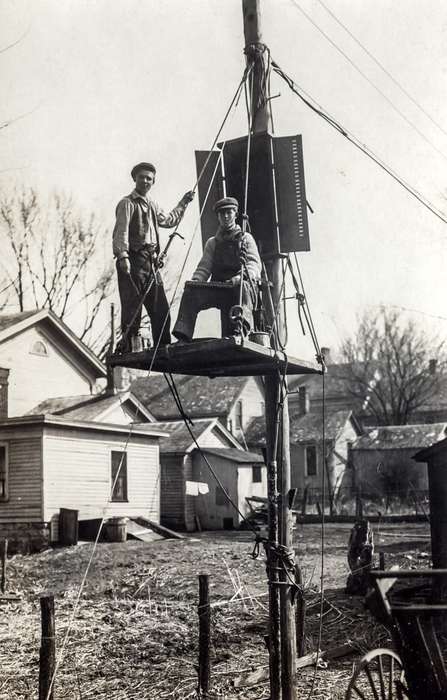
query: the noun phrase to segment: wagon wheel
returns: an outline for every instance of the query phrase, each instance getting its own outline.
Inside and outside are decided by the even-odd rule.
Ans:
[[[363,656],[356,668],[351,679],[344,700],[354,700],[358,698],[362,700],[407,700],[408,697],[404,683],[404,673],[400,657],[392,650],[379,648],[370,652]]]

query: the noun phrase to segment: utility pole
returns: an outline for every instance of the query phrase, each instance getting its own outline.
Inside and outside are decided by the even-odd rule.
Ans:
[[[269,585],[269,618],[270,692],[271,700],[295,700],[296,648],[296,637],[292,582],[295,571],[294,554],[292,548],[292,527],[290,494],[291,478],[287,385],[285,379],[278,374],[265,376],[266,448],[268,484],[269,541],[266,548]],[[254,63],[249,77],[251,100],[251,133],[266,132],[271,126],[270,103],[266,88],[264,55],[266,48],[262,42],[260,0],[242,0],[244,25],[245,49],[248,61]],[[277,313],[275,322],[274,312],[281,309],[282,254],[277,252],[263,257],[271,287],[272,305],[270,322],[275,330],[275,345],[285,336],[285,323],[281,313]]]

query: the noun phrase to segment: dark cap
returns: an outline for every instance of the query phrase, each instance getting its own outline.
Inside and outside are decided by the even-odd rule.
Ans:
[[[131,176],[134,181],[136,180],[136,176],[139,172],[143,170],[147,170],[153,172],[155,176],[156,171],[155,167],[153,164],[146,162],[141,162],[134,166],[131,171]]]
[[[237,209],[239,208],[238,201],[233,197],[226,197],[219,200],[215,203],[213,208],[216,213],[221,209],[224,208],[233,208]]]

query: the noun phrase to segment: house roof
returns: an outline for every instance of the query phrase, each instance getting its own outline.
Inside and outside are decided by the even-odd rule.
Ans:
[[[297,443],[322,440],[323,435],[323,422],[322,413],[318,412],[302,414],[296,412],[290,414],[290,442]],[[325,439],[336,440],[347,422],[351,420],[358,434],[360,430],[351,410],[338,410],[336,411],[326,412],[324,427]],[[253,419],[245,432],[245,438],[248,445],[254,445],[265,446],[265,422],[263,417]]]
[[[90,421],[102,419],[112,410],[126,403],[130,403],[137,414],[141,414],[141,421],[136,422],[154,421],[153,417],[147,409],[133,396],[131,392],[128,391],[115,394],[80,395],[67,397],[58,397],[45,400],[29,411],[27,415],[49,414],[65,416],[75,420]]]
[[[12,327],[38,313],[35,309],[34,311],[23,312],[12,314],[0,314],[0,332]]]
[[[109,423],[105,423],[97,421],[87,421],[73,420],[63,417],[45,414],[39,415],[28,415],[9,418],[0,421],[0,434],[12,430],[19,428],[26,429],[37,425],[41,425],[79,430],[82,429],[98,432],[115,433],[121,433],[128,436],[130,440],[136,436],[143,436],[151,438],[165,438],[167,434],[156,424],[151,423],[142,425],[132,426]]]
[[[376,428],[356,440],[352,449],[361,450],[413,449],[421,449],[432,445],[445,437],[447,427],[447,423],[434,423],[432,424],[409,425],[399,426],[384,426]]]
[[[326,401],[332,398],[350,396],[348,389],[349,382],[348,379],[348,371],[349,365],[345,363],[334,363],[328,365],[324,380],[324,389]],[[289,391],[297,391],[300,386],[306,386],[308,390],[310,398],[313,400],[323,398],[323,384],[321,375],[312,374],[289,377]]]
[[[30,311],[13,314],[0,315],[0,343],[1,343],[34,325],[40,324],[43,330],[48,330],[68,342],[76,353],[90,368],[96,377],[107,377],[106,367],[98,358],[76,335],[68,326],[51,311],[47,309]]]
[[[160,451],[165,454],[174,453],[184,453],[189,452],[197,447],[183,419],[176,421],[171,421],[152,423],[152,425],[166,433],[170,436],[160,441]],[[222,434],[223,439],[232,444],[234,448],[242,450],[243,449],[227,429],[216,418],[208,419],[194,419],[194,424],[191,428],[193,434],[198,441],[205,432],[215,429]]]
[[[176,385],[185,413],[192,417],[221,416],[228,413],[247,382],[248,377],[229,377],[212,379],[207,377],[196,376],[176,375]],[[163,376],[159,375],[150,376],[136,379],[132,384],[131,389],[139,399],[151,412],[159,420],[172,420],[178,418],[178,409]]]
[[[205,447],[201,450],[207,454],[216,455],[240,464],[245,464],[249,465],[254,464],[264,464],[264,459],[262,455],[247,451],[233,448],[209,448]]]

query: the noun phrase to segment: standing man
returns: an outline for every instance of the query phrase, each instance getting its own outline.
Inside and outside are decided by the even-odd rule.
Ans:
[[[261,261],[255,240],[250,233],[244,233],[236,222],[238,203],[234,197],[226,197],[217,201],[214,206],[219,225],[216,235],[208,239],[205,245],[202,257],[192,277],[192,281],[204,283],[199,288],[186,284],[173,334],[180,342],[188,342],[192,340],[197,316],[200,311],[209,308],[217,308],[221,310],[222,336],[241,334],[246,335],[253,327],[253,311],[257,298],[257,286],[261,276]],[[242,308],[242,328],[235,320],[230,318],[230,311],[233,306],[239,307],[239,303]],[[213,287],[213,282],[227,282],[228,288]],[[207,287],[208,280],[212,283]]]
[[[179,224],[187,206],[194,196],[193,192],[187,192],[173,210],[167,215],[148,194],[155,181],[156,169],[151,163],[142,162],[132,167],[131,176],[135,183],[135,189],[118,203],[116,210],[116,221],[113,233],[113,251],[116,261],[121,308],[121,319],[122,341],[119,346],[119,351],[124,352],[132,350],[131,338],[139,333],[143,303],[149,316],[151,324],[153,345],[170,344],[170,317],[169,308],[160,272],[154,268],[160,251],[159,227],[171,228]],[[154,276],[151,288],[141,303],[145,291],[150,283]]]

